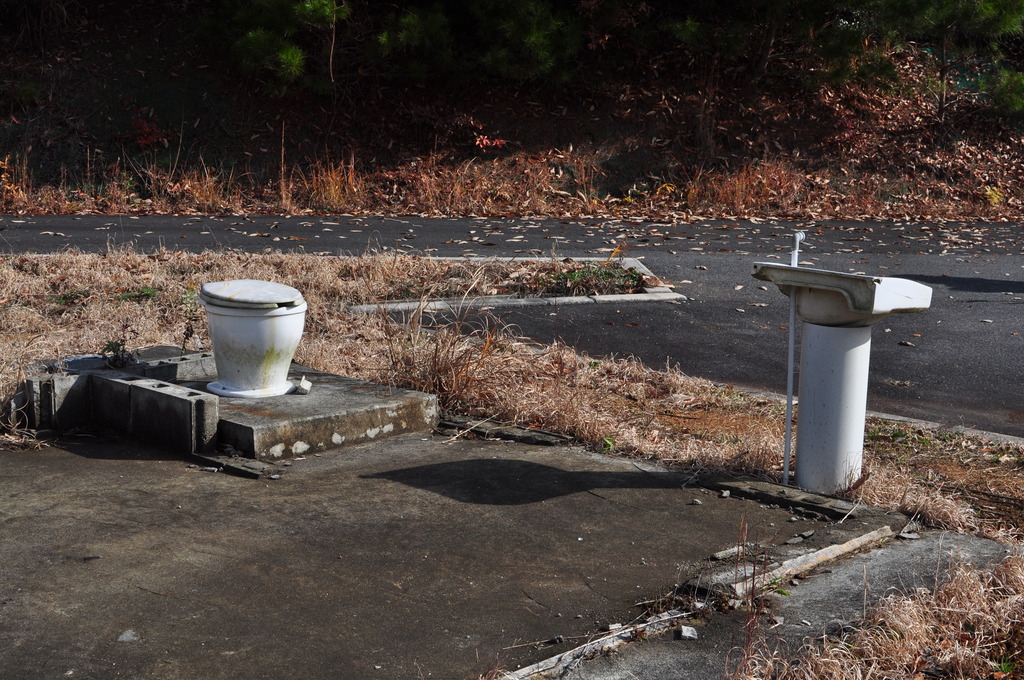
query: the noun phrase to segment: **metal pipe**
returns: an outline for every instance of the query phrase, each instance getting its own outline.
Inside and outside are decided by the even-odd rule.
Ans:
[[[790,478],[793,419],[794,388],[795,354],[796,300],[796,295],[790,295],[788,356],[787,377],[787,400],[784,457],[783,484],[788,486]],[[791,254],[791,267],[798,267],[800,243],[805,239],[805,232],[798,232],[793,234],[793,248]]]

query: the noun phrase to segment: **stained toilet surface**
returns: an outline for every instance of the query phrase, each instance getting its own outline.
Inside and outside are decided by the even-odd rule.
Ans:
[[[296,288],[278,283],[258,280],[242,279],[206,283],[201,287],[200,297],[204,302],[215,306],[248,309],[272,309],[280,307],[293,307],[302,304],[303,300],[302,294]]]
[[[228,397],[258,398],[282,395],[293,391],[294,387],[288,379],[290,364],[302,336],[307,305],[299,291],[287,285],[259,280],[244,279],[205,283],[198,298],[206,309],[218,380],[208,384],[207,389],[215,394]]]

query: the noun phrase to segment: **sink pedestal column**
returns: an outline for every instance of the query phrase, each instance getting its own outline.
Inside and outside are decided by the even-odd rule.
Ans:
[[[795,479],[797,486],[817,493],[832,494],[846,489],[861,477],[871,338],[871,327],[831,327],[804,322],[799,378],[798,430]]]

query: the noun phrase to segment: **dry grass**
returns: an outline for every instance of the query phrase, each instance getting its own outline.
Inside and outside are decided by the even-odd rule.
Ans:
[[[884,465],[869,460],[866,482],[854,492],[854,496],[870,506],[898,511],[908,516],[916,518],[927,526],[970,533],[975,533],[980,527],[973,508],[958,499],[957,495],[949,490],[942,490],[915,482],[913,475],[898,466]]]
[[[412,160],[388,170],[360,173],[352,160],[344,170],[322,166],[315,169],[309,180],[300,190],[304,195],[317,196],[326,194],[348,196],[357,188],[360,202],[348,201],[343,203],[348,210],[393,211],[427,214],[540,214],[581,208],[588,204],[594,191],[591,180],[597,171],[598,160],[593,152],[564,153],[555,150],[545,154],[514,152],[498,157],[453,160],[441,154],[433,154]]]
[[[9,155],[0,160],[0,211],[9,212],[22,211],[26,209],[29,201],[28,196],[33,193],[29,180],[28,173],[23,160],[20,166]]]
[[[730,214],[743,214],[769,212],[776,214],[790,214],[806,203],[813,184],[792,164],[781,161],[765,161],[757,163],[747,163],[734,172],[699,173],[690,181],[686,199],[687,205],[698,211],[726,212]]]
[[[427,296],[487,295],[496,293],[541,294],[553,275],[585,266],[556,260],[507,262],[492,260],[474,263],[391,254],[328,258],[308,255],[225,253],[190,254],[167,251],[144,254],[125,249],[99,254],[63,253],[51,255],[17,255],[0,258],[0,325],[5,331],[3,341],[11,348],[44,332],[48,342],[32,358],[96,351],[127,321],[139,332],[138,344],[162,343],[182,334],[189,307],[189,293],[206,281],[239,278],[285,281],[303,291],[311,306],[310,323],[314,331],[319,323],[335,325],[340,318],[351,324],[352,318],[341,313],[342,307],[396,299],[416,299]],[[23,352],[7,351],[4,355],[16,363]],[[11,387],[5,373],[1,384],[8,393]]]
[[[352,213],[359,212],[365,200],[365,188],[363,178],[356,172],[354,156],[352,156],[347,164],[332,164],[321,162],[315,164],[311,170],[308,178],[304,178],[303,184],[307,192],[310,206],[315,210],[331,213]]]
[[[484,317],[436,325],[419,310],[399,324],[380,314],[357,317],[343,311],[344,306],[394,297],[424,298],[440,294],[490,294],[517,276],[528,279],[537,275],[521,263],[510,271],[493,260],[470,268],[466,263],[391,254],[342,257],[224,252],[195,254],[161,251],[148,254],[115,249],[105,254],[14,255],[0,258],[0,352],[0,390],[6,402],[20,380],[23,367],[34,361],[97,352],[109,341],[122,339],[130,328],[135,346],[183,343],[196,319],[195,290],[206,281],[246,278],[280,281],[300,289],[309,303],[306,333],[297,359],[315,368],[435,392],[446,408],[572,435],[596,448],[625,455],[659,459],[670,465],[694,469],[721,469],[779,478],[784,423],[781,407],[685,375],[674,369],[654,370],[631,358],[594,360],[563,345],[536,346]],[[877,454],[866,482],[854,492],[866,502],[915,515],[932,526],[975,532],[981,526],[969,506]],[[201,332],[188,342],[204,342]]]
[[[319,369],[436,391],[447,407],[540,428],[566,432],[602,448],[694,466],[759,470],[779,447],[773,428],[750,420],[750,436],[709,423],[690,435],[657,420],[690,418],[689,414],[739,414],[752,408],[748,399],[672,370],[654,371],[631,359],[593,360],[561,345],[537,347],[482,319],[474,329],[464,323],[433,328],[420,314],[408,324],[395,324],[382,314],[356,317],[342,311],[344,306],[384,296],[382,282],[388,280],[415,294],[439,290],[438,280],[453,281],[450,262],[388,255],[342,258],[272,254],[158,252],[144,255],[127,249],[99,255],[72,253],[8,256],[0,260],[0,347],[6,360],[0,368],[0,388],[6,400],[15,389],[24,366],[35,361],[95,352],[131,328],[135,345],[181,344],[194,312],[194,291],[205,281],[250,277],[280,281],[300,289],[310,304],[306,333],[297,359]],[[486,266],[475,272],[463,272],[464,285],[490,293],[495,274]],[[722,421],[732,430],[737,421]]]
[[[157,214],[165,213],[284,212],[462,214],[466,215],[580,213],[607,210],[616,202],[600,196],[596,187],[602,163],[612,155],[611,150],[569,151],[552,150],[546,153],[512,152],[501,156],[454,160],[442,154],[427,155],[384,169],[360,170],[353,155],[344,163],[316,162],[309,166],[282,166],[279,178],[271,181],[208,166],[201,158],[189,165],[167,167],[157,163],[118,159],[96,179],[34,187],[25,155],[0,161],[0,209],[6,212],[60,214],[82,212]],[[97,173],[87,169],[89,178]]]
[[[536,215],[632,217],[670,219],[695,213],[746,216],[837,218],[853,216],[889,217],[1012,218],[1020,215],[1021,199],[1013,189],[1014,178],[998,177],[989,182],[973,181],[957,186],[937,181],[924,181],[913,173],[893,174],[871,168],[817,167],[809,172],[798,159],[781,157],[745,161],[735,166],[664,168],[659,179],[651,175],[628,191],[608,184],[606,170],[623,151],[613,145],[593,148],[536,152],[514,151],[468,159],[435,153],[386,167],[362,168],[354,157],[343,163],[315,162],[307,166],[282,166],[280,176],[272,180],[208,166],[201,159],[182,167],[118,159],[96,179],[39,185],[33,182],[26,157],[9,157],[0,162],[0,210],[13,213],[54,214],[85,212],[126,213],[307,213],[532,216]],[[983,175],[992,176],[1003,167],[993,162]]]
[[[765,652],[752,654],[736,677],[746,680],[770,678],[774,680],[861,680],[867,678],[1015,678],[1024,664],[1024,555],[1008,557],[993,569],[983,572],[961,566],[952,569],[945,583],[932,592],[922,588],[911,594],[887,597],[871,610],[859,629],[836,639],[827,639],[809,648],[797,658],[786,658]]]

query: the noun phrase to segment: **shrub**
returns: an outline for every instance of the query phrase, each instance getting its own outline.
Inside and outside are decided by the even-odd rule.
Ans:
[[[340,5],[333,0],[223,0],[223,16],[210,30],[218,30],[233,36],[230,40],[232,56],[246,72],[265,79],[270,89],[283,93],[288,86],[304,77],[333,79],[334,60],[337,24],[349,17],[350,9],[348,5]]]
[[[1024,113],[1024,73],[1006,69],[1000,69],[997,73],[985,82],[985,88],[992,99],[994,106],[1003,113],[1018,115]]]
[[[380,56],[390,62],[391,70],[422,79],[437,75],[486,75],[518,80],[542,77],[563,80],[569,78],[571,62],[582,46],[582,26],[572,13],[552,0],[523,0],[519,2],[506,2],[502,0],[449,0],[436,4],[409,8],[404,12],[387,16],[377,37]]]

